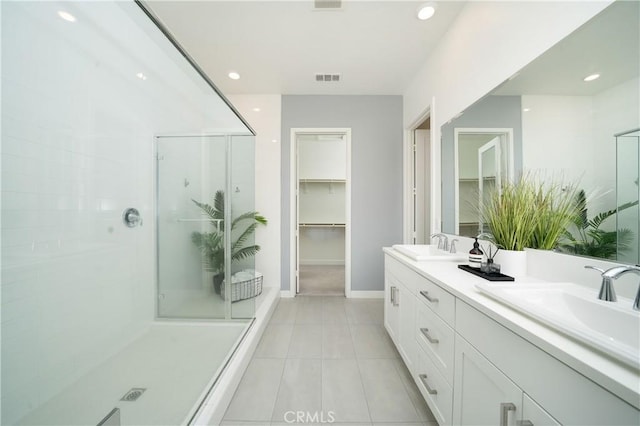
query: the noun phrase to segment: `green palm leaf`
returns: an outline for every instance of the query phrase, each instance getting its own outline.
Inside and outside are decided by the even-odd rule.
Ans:
[[[201,251],[205,268],[216,273],[224,272],[224,210],[225,206],[224,191],[219,190],[214,194],[213,206],[192,199],[193,203],[202,210],[203,214],[210,218],[215,230],[211,232],[193,232],[190,237],[194,245]],[[238,233],[233,231],[233,236],[238,235],[236,239],[231,244],[232,261],[243,260],[255,255],[261,248],[257,245],[244,246],[259,225],[267,225],[267,219],[255,211],[250,211],[240,215],[232,220],[231,230],[242,230]]]

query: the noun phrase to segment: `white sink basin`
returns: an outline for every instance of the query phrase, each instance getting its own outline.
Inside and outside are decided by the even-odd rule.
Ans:
[[[480,291],[501,302],[545,324],[598,349],[616,359],[635,368],[640,367],[640,312],[632,310],[632,300],[619,298],[618,302],[606,302],[597,299],[597,292],[571,283],[519,284],[483,284],[475,285]]]
[[[466,260],[468,256],[463,253],[451,253],[438,249],[436,245],[393,245],[392,248],[410,258],[416,261],[439,261],[443,260],[454,261],[462,261]]]

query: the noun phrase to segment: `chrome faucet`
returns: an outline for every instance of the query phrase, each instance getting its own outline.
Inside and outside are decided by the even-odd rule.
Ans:
[[[605,271],[606,270],[591,266],[585,266],[585,268],[597,270],[602,274],[602,282],[598,297],[600,300],[616,302],[617,300],[613,286],[613,280],[619,279],[619,277],[628,273],[634,273],[640,275],[640,266],[619,266],[613,267]],[[640,311],[640,284],[633,304],[633,309],[639,311]]]
[[[446,234],[441,233],[431,234],[431,238],[438,238],[438,249],[446,251],[450,250],[449,249],[448,238]]]
[[[456,244],[459,240],[457,239],[453,239],[450,244],[449,254],[450,253],[454,254],[457,253]]]

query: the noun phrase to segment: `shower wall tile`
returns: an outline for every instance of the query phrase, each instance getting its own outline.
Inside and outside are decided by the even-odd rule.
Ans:
[[[56,3],[18,2],[2,5],[2,141],[1,160],[2,238],[0,323],[2,335],[2,424],[16,424],[21,417],[124,346],[153,321],[155,308],[154,135],[184,131],[191,134],[222,127],[238,129],[238,121],[211,91],[202,92],[204,85],[194,83],[196,73],[188,74],[135,25],[139,9],[108,2],[75,3],[78,12],[101,19],[87,19],[74,26],[56,19]],[[128,229],[122,224],[122,211],[128,207],[137,207],[145,219],[142,228]],[[156,70],[146,82],[134,77],[141,68]]]

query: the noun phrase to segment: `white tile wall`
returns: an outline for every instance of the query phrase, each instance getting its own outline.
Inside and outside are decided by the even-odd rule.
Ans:
[[[153,321],[154,303],[153,138],[155,134],[181,131],[195,133],[205,128],[242,129],[242,124],[181,60],[133,2],[14,2],[2,4],[2,260],[1,316],[2,336],[2,423],[12,424],[131,341]],[[142,228],[128,229],[120,221],[123,209],[136,206],[146,220]],[[78,17],[75,23],[64,22],[56,14],[63,8]],[[134,75],[143,70],[149,78],[143,82]]]

